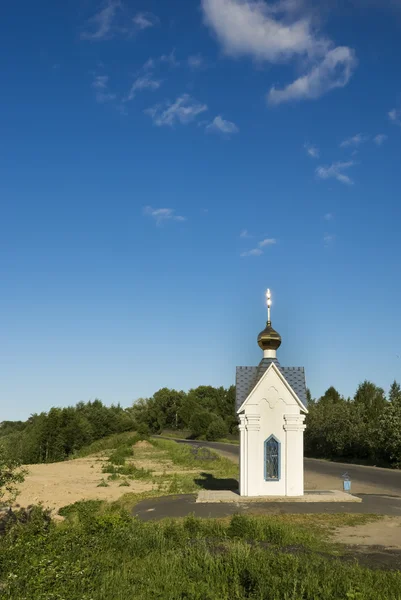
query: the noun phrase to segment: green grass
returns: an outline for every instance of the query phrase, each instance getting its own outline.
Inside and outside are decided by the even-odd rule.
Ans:
[[[172,441],[161,439],[153,439],[151,442],[156,448],[165,452],[173,463],[184,468],[205,470],[213,472],[216,475],[221,475],[225,477],[238,477],[238,465],[232,461],[220,455],[212,450],[206,450],[206,453],[202,450],[197,453],[195,449],[189,445],[183,444],[178,444]],[[203,454],[206,458],[202,459]]]
[[[105,479],[102,479],[98,485],[96,486],[99,487],[109,487],[109,485]]]
[[[163,430],[160,435],[164,437],[168,437],[174,439],[192,439],[192,431],[185,429],[183,430]],[[226,437],[215,440],[221,443],[235,444],[239,445],[239,435],[235,435],[230,434]],[[206,438],[201,437],[196,439],[202,440]]]
[[[81,449],[74,454],[73,458],[83,458],[98,453],[117,449],[124,447],[132,446],[139,440],[143,439],[143,436],[131,431],[132,432],[126,432],[119,434],[114,434],[96,441],[89,445]]]
[[[401,573],[370,570],[344,560],[339,547],[326,542],[323,528],[316,530],[300,523],[291,522],[281,517],[258,517],[236,516],[223,521],[193,518],[144,523],[132,518],[117,506],[92,501],[77,503],[61,510],[67,521],[58,525],[46,522],[38,508],[29,524],[17,524],[3,537],[0,546],[0,581],[1,597],[7,600],[179,600],[394,600],[401,597]]]
[[[195,493],[205,487],[221,487],[223,480],[228,487],[237,488],[238,466],[226,458],[211,450],[199,450],[187,445],[178,444],[174,441],[159,439],[150,439],[150,448],[133,448],[134,444],[140,439],[136,436],[123,434],[102,440],[104,447],[104,453],[108,455],[108,460],[102,465],[102,472],[108,475],[108,481],[115,481],[122,476],[130,480],[140,480],[153,483],[155,489],[152,495],[183,494]],[[143,468],[134,463],[142,459],[149,460],[160,465],[158,471],[164,473],[156,475],[151,470]],[[164,465],[172,463],[177,472],[168,473]],[[87,454],[89,450],[85,449],[83,453]],[[93,445],[89,448],[93,450]]]

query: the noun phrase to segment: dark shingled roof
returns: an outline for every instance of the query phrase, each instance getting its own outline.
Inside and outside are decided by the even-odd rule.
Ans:
[[[263,358],[257,367],[237,367],[236,372],[236,410],[238,410],[259,381],[270,365],[273,361],[304,406],[307,406],[306,386],[304,367],[282,367],[277,359],[271,359]]]

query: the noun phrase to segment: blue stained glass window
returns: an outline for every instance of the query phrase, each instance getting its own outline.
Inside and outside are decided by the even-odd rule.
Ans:
[[[265,442],[265,480],[280,480],[280,444],[274,436],[270,436]]]

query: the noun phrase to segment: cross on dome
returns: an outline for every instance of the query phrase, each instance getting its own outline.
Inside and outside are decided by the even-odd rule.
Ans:
[[[281,343],[281,337],[278,332],[274,330],[271,324],[271,298],[272,298],[270,289],[267,289],[266,294],[266,301],[267,305],[268,319],[266,324],[266,328],[259,334],[257,339],[259,347],[264,351],[264,356],[267,358],[275,358],[276,354],[276,350],[280,347]]]

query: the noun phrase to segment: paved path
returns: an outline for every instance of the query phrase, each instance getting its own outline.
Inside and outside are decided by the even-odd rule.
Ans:
[[[169,518],[184,517],[191,514],[205,518],[209,517],[218,518],[230,516],[236,513],[260,514],[281,514],[342,513],[381,514],[379,515],[401,516],[401,498],[393,498],[369,495],[363,497],[362,503],[276,503],[272,502],[266,503],[250,502],[249,504],[243,503],[196,503],[196,494],[169,496],[145,500],[137,504],[133,510],[133,515],[145,521]]]
[[[362,497],[362,503],[294,503],[290,502],[282,503],[273,502],[227,503],[196,503],[196,494],[170,496],[142,501],[134,507],[133,514],[144,520],[162,519],[168,517],[184,517],[191,514],[201,517],[225,517],[236,513],[261,514],[306,513],[356,513],[369,514],[373,513],[382,515],[401,516],[401,472],[378,468],[344,464],[312,459],[305,459],[305,481],[321,481],[325,483],[332,482],[336,484],[337,489],[341,489],[341,476],[346,470],[352,479],[353,493]],[[179,443],[184,443],[200,447],[208,447],[213,448],[233,460],[238,460],[240,446],[215,442],[204,442],[185,440],[175,440]],[[323,487],[319,489],[336,489],[336,487]],[[360,490],[370,490],[365,492]]]
[[[340,463],[315,459],[305,458],[304,462],[305,474],[305,489],[342,489],[342,476],[346,471],[352,480],[352,492],[358,494],[371,494],[395,496],[401,496],[401,471],[374,467]],[[234,460],[238,460],[239,454],[239,445],[214,442],[183,440],[175,440],[179,443],[183,443],[214,448],[222,454]]]

